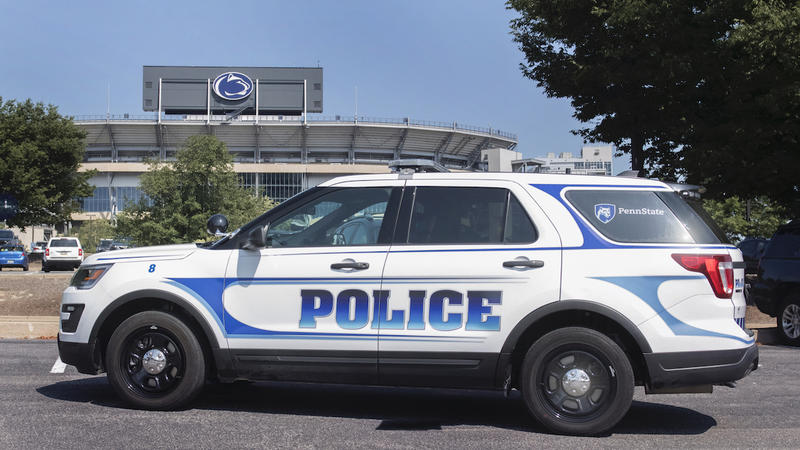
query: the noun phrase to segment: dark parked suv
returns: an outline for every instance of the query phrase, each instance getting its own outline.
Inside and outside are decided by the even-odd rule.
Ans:
[[[784,340],[791,345],[800,345],[800,220],[796,219],[789,224],[779,227],[769,243],[760,261],[757,280],[751,291],[753,299],[759,309],[764,313],[777,318],[777,325],[779,332]]]

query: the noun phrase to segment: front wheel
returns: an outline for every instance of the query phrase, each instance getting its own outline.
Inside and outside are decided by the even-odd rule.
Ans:
[[[795,346],[800,346],[800,298],[794,297],[784,302],[781,307],[777,316],[777,326],[782,339],[787,344]]]
[[[619,422],[627,412],[632,401],[634,386],[633,370],[626,354],[613,340],[598,331],[579,327],[569,327],[553,331],[543,336],[532,345],[524,358],[521,374],[521,389],[526,405],[535,419],[554,432],[579,435],[594,435],[607,431]]]
[[[146,311],[134,315],[127,319],[115,330],[108,344],[105,361],[109,382],[119,396],[132,405],[139,408],[158,410],[170,410],[179,408],[190,402],[201,390],[205,382],[206,365],[203,351],[197,338],[189,327],[175,316],[159,311]]]

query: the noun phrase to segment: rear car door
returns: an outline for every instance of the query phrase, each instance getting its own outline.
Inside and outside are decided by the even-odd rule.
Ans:
[[[380,307],[379,372],[380,382],[385,384],[490,387],[497,379],[496,367],[504,342],[515,325],[529,313],[542,305],[559,299],[561,260],[560,240],[555,229],[524,188],[515,183],[503,181],[428,180],[416,176],[407,183],[393,245],[388,255],[382,283]]]

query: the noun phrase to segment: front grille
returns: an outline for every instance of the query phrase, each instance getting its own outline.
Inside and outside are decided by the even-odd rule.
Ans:
[[[742,318],[736,318],[734,319],[738,326],[739,325],[742,329],[746,329],[745,322],[745,317],[740,317]]]

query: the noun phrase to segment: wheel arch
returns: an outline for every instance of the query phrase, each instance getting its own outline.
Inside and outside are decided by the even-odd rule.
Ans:
[[[175,294],[155,289],[147,289],[130,292],[118,298],[109,304],[100,314],[96,320],[90,335],[89,341],[93,346],[93,358],[98,367],[103,367],[106,349],[110,338],[116,328],[126,319],[132,315],[143,311],[154,310],[167,312],[176,316],[185,322],[197,337],[209,363],[208,367],[210,376],[222,376],[233,368],[226,347],[219,342],[214,331],[197,308],[188,301]]]
[[[582,326],[604,333],[615,341],[629,357],[637,383],[646,383],[648,375],[644,353],[651,353],[652,349],[643,334],[633,322],[618,311],[600,303],[587,300],[570,299],[551,303],[533,311],[523,318],[513,329],[505,341],[501,351],[501,361],[497,371],[498,383],[501,384],[510,374],[512,385],[517,386],[520,367],[525,354],[532,343],[545,334],[556,329],[568,326]]]

